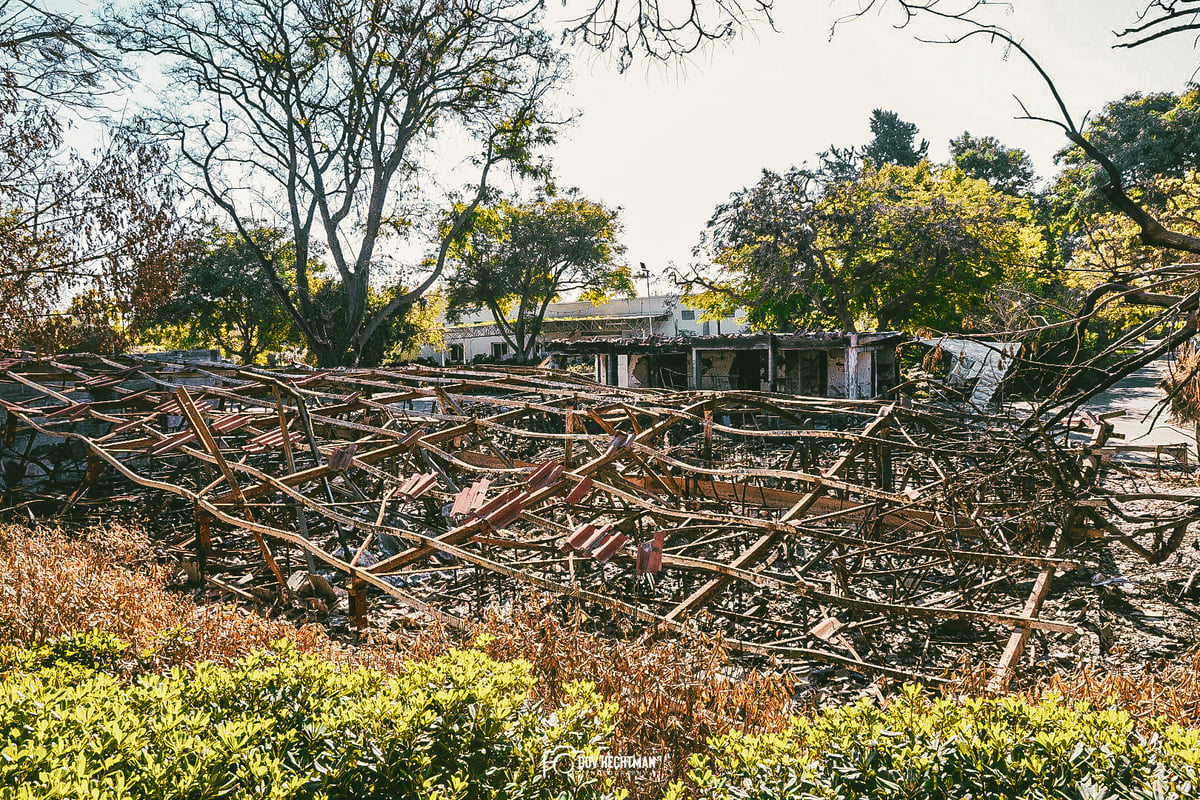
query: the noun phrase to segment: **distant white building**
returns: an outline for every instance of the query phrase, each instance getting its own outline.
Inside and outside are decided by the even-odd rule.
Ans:
[[[615,386],[705,390],[749,390],[857,400],[881,397],[901,381],[895,349],[910,337],[900,332],[800,331],[667,336],[593,336],[550,342],[550,351],[561,358],[592,357],[596,382]]]
[[[679,295],[670,294],[646,297],[614,299],[598,306],[586,301],[558,302],[548,307],[536,352],[546,353],[546,343],[599,336],[652,337],[681,337],[737,333],[744,330],[744,311],[720,321],[698,322],[699,312],[681,306]],[[482,309],[464,314],[462,323],[446,326],[446,348],[440,352],[426,346],[421,355],[444,364],[469,363],[478,358],[505,360],[513,355],[490,311]]]

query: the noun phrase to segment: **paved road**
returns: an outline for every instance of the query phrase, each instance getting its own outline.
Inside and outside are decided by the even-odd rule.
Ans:
[[[1114,444],[1153,445],[1186,444],[1189,448],[1189,462],[1194,467],[1198,462],[1194,435],[1190,427],[1180,427],[1170,421],[1168,411],[1162,406],[1166,395],[1157,385],[1169,372],[1171,362],[1167,357],[1152,362],[1114,385],[1109,389],[1093,398],[1085,407],[1094,414],[1124,411],[1126,415],[1111,420],[1116,434],[1124,434],[1124,440],[1117,439]],[[1135,460],[1153,462],[1154,454],[1147,454]],[[1122,459],[1135,458],[1132,454],[1122,454]]]

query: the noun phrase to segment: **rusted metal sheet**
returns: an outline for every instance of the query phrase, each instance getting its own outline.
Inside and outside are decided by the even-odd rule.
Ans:
[[[665,531],[655,531],[653,538],[640,544],[637,551],[636,571],[638,575],[648,574],[653,575],[661,572],[663,564],[663,548],[665,540]]]
[[[432,489],[437,483],[438,477],[436,473],[414,475],[405,480],[398,488],[396,494],[403,499],[412,500],[420,497]]]
[[[352,464],[356,450],[356,444],[352,444],[336,448],[328,457],[327,462],[331,470],[335,472],[344,472],[349,469]],[[404,490],[402,487],[401,491],[403,494]]]
[[[588,494],[594,486],[594,480],[591,476],[587,476],[582,479],[570,490],[565,499],[569,505],[574,505],[582,501]]]

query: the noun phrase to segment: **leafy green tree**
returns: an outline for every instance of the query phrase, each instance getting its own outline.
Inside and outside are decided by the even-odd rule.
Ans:
[[[235,357],[243,364],[253,364],[261,354],[282,348],[293,332],[292,321],[276,298],[272,286],[260,269],[257,252],[235,232],[214,228],[207,237],[194,242],[179,266],[179,284],[172,297],[158,310],[156,338],[178,346],[193,347],[220,346],[228,357]],[[271,254],[281,275],[295,273],[294,254],[282,230],[257,227],[252,233],[254,248]]]
[[[872,113],[870,124],[872,140],[862,151],[863,158],[871,161],[877,168],[887,164],[895,164],[908,167],[915,166],[927,157],[928,141],[922,138],[918,145],[916,140],[918,129],[915,124],[901,119],[895,112],[876,108]]]
[[[475,211],[467,232],[452,253],[457,266],[449,279],[448,296],[451,320],[461,319],[462,312],[471,308],[488,308],[519,362],[527,362],[533,354],[548,305],[565,291],[584,291],[593,302],[601,302],[610,292],[635,293],[628,266],[616,262],[625,249],[617,240],[620,229],[616,211],[586,199],[543,199],[522,205],[505,202]]]
[[[915,124],[902,120],[895,112],[875,108],[870,119],[871,141],[864,146],[840,148],[832,146],[818,156],[822,165],[822,178],[829,183],[858,178],[867,162],[876,167],[888,164],[898,164],[904,166],[914,166],[926,158],[929,143],[922,138],[918,145],[916,141],[918,129]]]
[[[1158,176],[1179,178],[1200,166],[1200,87],[1193,87],[1180,95],[1169,92],[1133,93],[1106,105],[1103,111],[1089,121],[1084,133],[1090,142],[1101,150],[1116,164],[1131,183],[1144,183]],[[1067,164],[1078,165],[1087,159],[1077,146],[1060,152],[1060,156]]]
[[[1031,159],[1025,151],[1019,148],[1006,148],[993,136],[976,136],[966,132],[953,139],[949,143],[951,158],[954,164],[968,176],[983,180],[997,190],[1014,195],[1028,195],[1033,191],[1036,175]]]
[[[440,292],[431,292],[412,303],[404,305],[402,312],[389,315],[362,344],[357,363],[367,367],[378,366],[388,361],[411,360],[420,350],[422,345],[428,343],[436,347],[440,345],[444,326],[438,317],[446,302]],[[335,327],[344,314],[344,296],[337,282],[326,278],[316,278],[314,282],[312,294],[317,312],[314,322],[318,327]],[[367,313],[377,313],[407,289],[401,286],[379,290],[368,287]]]
[[[1135,200],[1161,209],[1167,198],[1157,191],[1157,178],[1181,178],[1200,167],[1200,87],[1194,87],[1180,95],[1169,92],[1133,93],[1106,105],[1101,113],[1090,119],[1083,132],[1088,141],[1107,156],[1121,172],[1125,188]],[[1062,205],[1075,208],[1077,219],[1092,213],[1102,213],[1110,208],[1101,191],[1108,179],[1107,174],[1077,145],[1072,145],[1058,152],[1056,159],[1065,165],[1053,190]]]
[[[1066,266],[1055,299],[1064,308],[1086,307],[1089,320],[1085,332],[1071,333],[1080,353],[1098,352],[1156,312],[1138,299],[1146,296],[1134,289],[1136,274],[1156,273],[1160,297],[1169,287],[1161,282],[1171,276],[1163,272],[1174,264],[1195,260],[1180,250],[1146,245],[1140,223],[1110,202],[1111,176],[1077,144],[1059,151],[1056,158],[1065,165],[1047,194],[1051,232]],[[1171,231],[1195,237],[1200,233],[1195,213],[1200,197],[1197,170],[1200,160],[1200,89],[1194,88],[1180,95],[1171,93],[1131,94],[1106,105],[1084,128],[1083,134],[1091,145],[1100,149],[1121,173],[1123,195]],[[1102,301],[1093,297],[1106,294]]]
[[[703,263],[713,263],[717,273],[709,276],[703,268],[696,268],[689,277],[677,272],[674,280],[685,289],[685,303],[702,311],[706,320],[731,317],[738,308],[745,306],[748,325],[759,330],[787,330],[812,320],[833,321],[850,330],[854,327],[853,313],[846,298],[837,294],[833,265],[824,259],[817,242],[820,222],[817,206],[819,182],[812,172],[795,168],[784,174],[766,170],[755,185],[737,192],[715,210],[693,254]]]
[[[525,176],[546,174],[537,152],[554,138],[557,122],[545,100],[564,75],[564,58],[539,20],[538,4],[519,0],[474,0],[468,3],[401,0],[132,0],[108,16],[110,41],[125,52],[159,59],[174,80],[155,116],[160,136],[179,145],[195,187],[229,216],[320,365],[355,364],[376,330],[431,288],[441,273],[449,244],[486,193],[492,171],[508,167]],[[369,309],[372,280],[398,261],[400,248],[389,248],[383,236],[419,230],[422,212],[455,206],[455,198],[428,195],[429,153],[448,138],[470,150],[473,178],[430,266],[417,285],[376,309]],[[266,208],[278,211],[266,224],[285,230],[295,250],[295,278],[287,281],[267,251],[256,246],[252,230]],[[324,319],[310,288],[309,261],[319,249],[342,296],[338,319]]]
[[[857,180],[820,184],[813,175],[797,168],[784,175],[766,171],[757,185],[736,193],[714,213],[697,254],[716,266],[716,274],[706,276],[701,268],[683,281],[690,302],[711,317],[744,305],[752,328],[777,330],[836,325],[846,330],[916,328],[956,330],[981,310],[982,294],[1000,282],[1032,282],[1043,244],[1028,203],[995,190],[954,167],[938,168],[924,162],[908,167],[890,163],[877,169],[868,165]]]
[[[383,353],[381,363],[408,362],[417,359],[427,345],[436,353],[446,350],[446,335],[445,317],[447,309],[447,298],[445,292],[440,289],[424,294],[419,301],[409,306],[402,319],[402,327],[399,336],[393,339],[388,350]]]

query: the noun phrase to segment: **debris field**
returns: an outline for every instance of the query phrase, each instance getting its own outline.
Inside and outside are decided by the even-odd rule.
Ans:
[[[987,659],[995,690],[1008,685],[1031,634],[1069,642],[1078,632],[1073,624],[1040,613],[1056,576],[1073,570],[1072,550],[1099,542],[1118,543],[1152,564],[1170,556],[1200,513],[1200,497],[1175,496],[1148,515],[1128,510],[1147,497],[1103,488],[1110,424],[1080,418],[1050,431],[1024,420],[911,403],[825,400],[752,392],[687,392],[602,386],[566,372],[506,367],[338,369],[228,367],[81,355],[0,361],[4,492],[0,505],[25,513],[111,506],[136,496],[194,577],[248,599],[267,602],[301,595],[344,608],[354,626],[430,618],[468,630],[485,610],[541,597],[547,609],[614,635],[653,638],[694,630],[721,637],[732,653],[816,681],[833,670],[936,683],[957,667]]]

